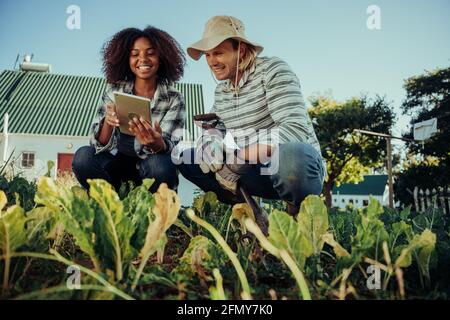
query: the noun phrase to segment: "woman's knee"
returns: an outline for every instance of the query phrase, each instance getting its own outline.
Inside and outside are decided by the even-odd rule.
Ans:
[[[90,146],[84,146],[80,148],[75,152],[72,162],[72,168],[73,172],[77,173],[89,169],[92,165],[93,159],[95,152],[94,148]]]
[[[142,179],[147,178],[154,178],[158,183],[165,182],[171,185],[175,185],[177,180],[177,169],[170,156],[165,154],[161,155],[157,153],[156,155],[152,155],[141,161],[138,165],[139,174]]]

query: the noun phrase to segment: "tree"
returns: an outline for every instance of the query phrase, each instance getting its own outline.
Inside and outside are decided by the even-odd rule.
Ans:
[[[405,138],[413,138],[413,131],[412,124],[433,118],[438,118],[438,133],[422,145],[409,143],[407,144],[410,150],[419,154],[438,157],[442,160],[450,157],[450,149],[449,145],[450,137],[450,67],[445,69],[440,69],[407,79],[404,85],[407,95],[406,99],[402,105],[403,114],[407,114],[412,116],[410,132],[404,135]]]
[[[413,195],[413,191],[416,186],[423,190],[427,189],[431,190],[439,186],[448,186],[450,183],[450,176],[441,173],[449,169],[449,163],[442,163],[435,157],[428,156],[423,159],[418,160],[413,154],[409,154],[407,160],[403,162],[403,170],[397,173],[394,188],[396,199],[404,206],[414,204]]]
[[[386,151],[386,140],[372,136],[357,134],[353,132],[354,128],[389,134],[394,120],[394,115],[392,109],[385,99],[378,96],[374,99],[370,99],[366,96],[349,99],[341,104],[327,96],[320,96],[310,99],[312,106],[309,110],[310,116],[314,119],[317,137],[321,145],[323,155],[327,162],[328,177],[325,181],[324,190],[327,206],[331,207],[331,195],[333,187],[342,183],[356,183],[362,180],[364,174],[368,173],[370,167],[382,167]]]
[[[411,123],[411,129],[408,133],[404,134],[405,138],[413,138],[413,124],[419,122],[433,118],[438,118],[438,133],[422,144],[407,142],[409,157],[404,163],[403,170],[396,175],[395,192],[396,196],[404,205],[413,203],[412,191],[416,186],[422,189],[432,189],[440,186],[443,187],[450,185],[450,75],[450,68],[445,68],[432,71],[419,76],[415,76],[410,78],[405,81],[404,87],[407,93],[406,98],[402,105],[403,114],[407,114],[412,116]]]

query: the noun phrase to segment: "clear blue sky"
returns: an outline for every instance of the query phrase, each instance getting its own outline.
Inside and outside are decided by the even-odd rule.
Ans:
[[[234,15],[245,22],[248,38],[266,46],[263,55],[280,57],[288,62],[301,80],[304,96],[309,97],[312,93],[331,90],[335,98],[342,100],[363,93],[386,95],[397,111],[406,94],[402,88],[404,79],[438,67],[448,67],[450,63],[450,0],[413,1],[394,0],[333,0],[300,1],[296,0],[250,0],[246,1],[230,0],[130,0],[126,1],[86,0],[0,0],[0,70],[12,69],[17,54],[34,53],[34,62],[51,63],[53,73],[64,74],[101,76],[101,61],[99,52],[105,40],[121,29],[127,27],[144,27],[150,24],[167,31],[179,41],[183,48],[198,40],[209,17],[220,14]],[[197,63],[189,58],[183,81],[204,84],[206,110],[212,105],[215,83],[203,59]],[[366,27],[367,7],[372,4],[381,7],[381,30],[370,30]],[[81,30],[70,30],[66,28],[67,8],[71,4],[81,7]],[[406,129],[408,118],[401,117],[394,130],[395,135]]]

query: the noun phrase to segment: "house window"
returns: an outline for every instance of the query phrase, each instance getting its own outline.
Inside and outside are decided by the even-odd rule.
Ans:
[[[349,203],[353,204],[353,202],[354,204],[353,199],[349,199]]]
[[[22,152],[22,160],[21,162],[22,168],[33,168],[35,163],[35,153],[33,152]]]
[[[337,201],[337,199],[334,199],[335,204]]]
[[[345,203],[345,199],[342,199],[342,203]]]
[[[363,206],[368,206],[368,200],[363,200]]]
[[[358,199],[356,199],[355,202],[358,203]]]

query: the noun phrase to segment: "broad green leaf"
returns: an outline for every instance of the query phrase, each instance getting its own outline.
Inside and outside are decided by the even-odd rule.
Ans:
[[[227,260],[226,256],[220,248],[211,240],[203,236],[199,235],[191,239],[188,247],[184,252],[177,266],[172,272],[176,277],[187,280],[191,279],[194,275],[198,275],[202,280],[212,280],[211,275],[212,269],[221,267]]]
[[[400,213],[400,217],[404,220],[405,220],[409,217],[411,210],[411,205],[403,209]]]
[[[4,208],[8,201],[5,193],[3,192],[5,191],[0,190],[0,212]]]
[[[411,252],[412,254],[412,250],[411,246],[405,245],[403,245],[398,247],[401,251],[395,262],[395,266],[402,268],[405,268],[410,266],[412,262],[412,257]]]
[[[370,257],[376,260],[381,257],[378,256],[381,252],[381,244],[385,241],[389,241],[389,235],[386,230],[383,221],[381,221],[379,217],[384,211],[380,203],[374,198],[370,196],[370,203],[366,210],[360,210],[358,217],[355,221],[356,229],[356,234],[352,241],[352,248],[351,252],[354,262],[360,262],[363,256]]]
[[[9,208],[6,212],[4,211],[0,212],[0,252],[4,255],[9,255],[15,251],[16,249],[25,244],[27,240],[25,226],[26,218],[23,210],[20,206],[14,205]]]
[[[367,223],[374,219],[378,218],[384,211],[383,207],[375,198],[371,197],[370,196],[370,201],[368,206],[367,209],[365,216],[366,219],[363,219],[363,223],[365,222]]]
[[[212,192],[208,192],[206,193],[198,196],[194,199],[193,204],[193,208],[199,213],[206,215],[215,210],[218,204],[218,200],[216,194]]]
[[[35,204],[33,200],[36,190],[36,186],[34,182],[29,182],[23,177],[16,175],[9,181],[8,185],[7,198],[9,195],[9,200],[10,204],[15,198],[15,203],[20,206],[26,211],[31,210]]]
[[[177,285],[174,280],[170,273],[169,273],[163,268],[159,265],[148,265],[146,268],[146,272],[142,274],[142,276],[140,279],[139,284],[144,284],[147,286],[154,283],[162,285],[170,288],[177,289]],[[133,270],[135,273],[136,269],[132,269],[130,273],[130,277],[134,277]]]
[[[350,255],[345,248],[344,248],[335,240],[333,234],[330,232],[328,232],[322,236],[323,241],[332,247],[334,252],[335,253],[337,257],[350,257]]]
[[[123,201],[124,209],[125,214],[132,218],[132,223],[135,227],[135,231],[132,237],[131,242],[132,246],[137,250],[140,250],[144,244],[147,230],[149,223],[148,215],[152,213],[155,201],[153,195],[149,191],[149,189],[154,182],[154,179],[144,179],[142,184],[131,191]]]
[[[11,207],[5,212],[0,211],[0,254],[4,256],[3,285],[3,294],[5,294],[9,288],[9,279],[11,258],[11,254],[17,249],[26,243],[26,235],[25,226],[26,218],[23,209],[19,206],[15,205]]]
[[[111,228],[122,220],[123,216],[123,205],[118,196],[111,185],[104,180],[98,179],[89,179],[88,182],[90,186],[89,190],[91,198],[93,198],[103,210],[107,216],[111,223],[109,226]]]
[[[36,203],[44,205],[58,214],[62,210],[70,213],[71,202],[73,197],[71,192],[67,192],[66,188],[58,188],[52,179],[45,177],[41,177],[38,181],[37,188],[37,192],[35,198]]]
[[[62,236],[63,228],[63,224],[57,220],[56,215],[52,210],[46,207],[36,207],[26,213],[27,222],[26,223],[27,240],[30,245],[34,250],[43,251],[47,251],[49,244],[47,239],[54,239]],[[57,235],[57,231],[59,232]]]
[[[102,253],[103,259],[110,263],[113,262],[117,280],[122,280],[123,274],[123,265],[130,261],[133,257],[134,252],[131,246],[130,241],[135,229],[130,218],[125,216],[122,203],[111,185],[103,180],[97,179],[87,180],[90,185],[90,196],[95,201],[98,206],[96,211],[94,228],[97,239],[96,250]]]
[[[405,239],[409,239],[413,237],[414,233],[411,225],[410,225],[404,221],[399,221],[401,222],[393,223],[391,226],[391,230],[389,234],[389,247],[394,249],[394,254],[401,254],[401,250],[403,249],[403,246],[398,246],[397,244],[399,240],[400,239],[404,238]]]
[[[313,254],[318,255],[322,250],[324,243],[323,236],[327,233],[329,226],[327,209],[321,198],[315,195],[310,195],[302,202],[299,214],[298,213],[297,219],[301,232],[309,241],[313,249]]]
[[[429,262],[430,256],[435,246],[436,240],[436,236],[430,229],[426,229],[419,235],[415,235],[411,240],[408,245],[403,248],[400,255],[396,260],[395,265],[402,268],[409,267],[412,261],[412,253],[415,251],[417,254],[417,262],[421,271],[425,276],[429,278]]]
[[[269,216],[269,241],[280,250],[284,249],[292,256],[302,270],[305,263],[306,258],[313,254],[314,250],[312,243],[310,242],[302,232],[299,224],[291,216],[284,212],[275,209]]]
[[[53,180],[47,177],[41,177],[38,182],[37,187],[37,192],[35,198],[36,203],[43,205],[54,212],[63,223],[67,232],[73,236],[75,242],[82,251],[89,255],[96,268],[100,271],[99,259],[96,254],[95,249],[96,238],[94,232],[94,226],[95,210],[82,194],[78,192],[75,193],[63,187],[57,187]]]
[[[416,250],[418,250],[417,262],[422,272],[428,279],[430,278],[429,271],[429,262],[431,254],[435,247],[436,241],[436,235],[430,229],[425,229],[420,236],[416,236],[414,240],[416,241]]]
[[[85,202],[89,202],[89,196],[85,189],[79,186],[75,186],[71,187],[71,190],[75,197],[76,197],[81,200],[84,200]]]
[[[393,236],[397,237],[403,234],[408,238],[412,237],[413,233],[413,231],[412,226],[404,221],[399,221],[401,222],[393,223],[392,226],[392,230]]]

